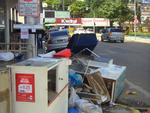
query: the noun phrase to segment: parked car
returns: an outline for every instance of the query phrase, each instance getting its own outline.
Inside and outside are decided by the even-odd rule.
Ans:
[[[121,41],[119,42],[124,43],[124,34],[123,30],[122,30],[119,28],[109,28],[102,30],[101,41],[107,40],[110,41],[116,42],[117,41]]]
[[[98,42],[97,38],[95,33],[82,33],[80,34],[75,34],[70,38],[69,43],[67,47],[68,48],[70,48],[72,52],[76,54],[77,53],[86,48],[90,49],[92,52],[96,46]]]
[[[47,51],[51,51],[54,50],[58,51],[66,48],[68,44],[69,36],[69,34],[67,30],[59,30],[61,31],[56,31],[48,32],[48,36],[47,47]]]

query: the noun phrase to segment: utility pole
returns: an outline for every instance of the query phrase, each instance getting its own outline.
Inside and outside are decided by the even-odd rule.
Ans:
[[[95,11],[93,9],[94,17],[94,33],[96,33],[96,27],[95,24],[96,26],[95,19]]]
[[[136,0],[134,0],[134,29],[135,41],[136,39],[136,29],[137,19],[137,15],[136,12],[137,14],[136,7]]]
[[[65,3],[64,5],[64,0],[62,0],[62,4],[63,12],[65,9],[65,5],[64,7]]]

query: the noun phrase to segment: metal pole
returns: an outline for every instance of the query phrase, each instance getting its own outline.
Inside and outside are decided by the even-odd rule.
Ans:
[[[63,6],[62,7],[64,12],[65,9],[64,4],[64,0],[62,0],[62,4]]]
[[[137,19],[136,8],[136,0],[134,0],[134,31],[135,41],[136,39],[136,23]]]
[[[28,44],[29,44],[27,48],[28,48],[28,50],[27,57],[30,58],[31,58],[37,55],[37,51],[36,46],[35,38],[34,34],[29,34]],[[35,24],[35,20],[34,17],[28,16],[26,18],[26,24],[30,25],[34,25]],[[31,44],[31,45],[30,46],[30,44]],[[32,47],[31,48],[31,46],[32,46]]]
[[[9,50],[10,36],[10,24],[9,26],[10,22],[9,20],[10,18],[10,13],[9,4],[7,0],[5,3],[5,10],[4,8],[5,14],[5,42],[7,45],[7,52]]]
[[[94,26],[93,27],[94,33],[96,33],[95,28],[95,13],[93,9],[94,17]]]

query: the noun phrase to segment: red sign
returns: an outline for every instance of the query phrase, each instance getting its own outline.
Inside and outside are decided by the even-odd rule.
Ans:
[[[23,0],[26,2],[32,2],[32,0]]]
[[[138,24],[139,22],[137,18],[137,16],[135,16],[134,19],[133,24]]]
[[[16,101],[23,102],[35,102],[35,88],[34,84],[35,86],[34,81],[35,83],[34,78],[34,74],[16,74]]]
[[[57,18],[56,20],[56,24],[81,24],[81,18]]]

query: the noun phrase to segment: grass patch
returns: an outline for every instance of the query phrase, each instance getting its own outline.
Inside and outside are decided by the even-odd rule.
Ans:
[[[140,32],[136,32],[137,37],[138,36],[143,36],[150,37],[150,33],[148,32],[149,33]],[[134,32],[129,32],[128,36],[129,35],[133,36],[136,34]]]

